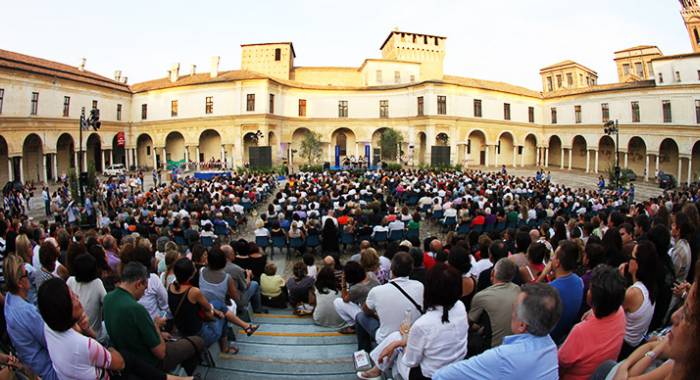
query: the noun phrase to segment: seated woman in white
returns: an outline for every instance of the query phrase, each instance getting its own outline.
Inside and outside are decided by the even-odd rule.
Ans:
[[[466,310],[460,299],[462,292],[462,276],[456,269],[444,264],[437,264],[427,272],[424,291],[425,314],[418,318],[412,326],[402,324],[401,331],[394,332],[382,341],[370,354],[375,364],[373,368],[364,372],[358,372],[357,376],[362,379],[372,379],[380,376],[382,372],[391,373],[395,379],[398,373],[403,379],[407,380],[411,371],[419,371],[419,377],[431,378],[438,369],[463,359],[467,352],[468,321]]]

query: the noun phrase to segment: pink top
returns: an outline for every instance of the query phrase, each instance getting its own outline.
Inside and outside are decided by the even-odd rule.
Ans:
[[[575,325],[567,338],[559,349],[558,355],[560,379],[565,380],[588,380],[601,363],[607,360],[616,360],[620,352],[622,346],[626,323],[624,310],[620,307],[617,312],[601,319],[597,318],[591,313],[587,319]]]

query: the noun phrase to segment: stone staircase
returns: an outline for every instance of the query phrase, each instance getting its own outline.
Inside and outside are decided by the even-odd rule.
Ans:
[[[351,380],[356,379],[352,356],[357,347],[355,335],[341,335],[332,329],[316,326],[310,316],[300,317],[293,315],[291,309],[279,310],[271,309],[269,314],[254,314],[254,323],[261,325],[260,329],[250,338],[241,330],[237,329],[237,341],[240,351],[233,359],[223,359],[219,357],[218,345],[214,345],[210,349],[217,367],[201,367],[197,370],[203,379],[209,380],[230,379],[263,380],[297,380],[304,379]]]

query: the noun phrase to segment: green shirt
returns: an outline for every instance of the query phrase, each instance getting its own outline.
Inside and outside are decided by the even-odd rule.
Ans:
[[[145,308],[137,302],[131,294],[122,288],[117,288],[105,296],[103,309],[106,328],[112,343],[117,350],[125,350],[143,359],[154,366],[159,366],[159,361],[150,350],[160,344],[160,338],[153,322]]]

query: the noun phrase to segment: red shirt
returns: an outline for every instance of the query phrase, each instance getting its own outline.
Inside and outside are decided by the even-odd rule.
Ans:
[[[566,340],[559,349],[558,355],[560,379],[565,380],[588,380],[601,363],[607,360],[616,360],[622,347],[626,321],[623,309],[619,308],[617,312],[601,319],[596,318],[592,313],[588,318],[574,326]]]
[[[424,252],[423,257],[423,261],[424,267],[428,270],[433,267],[436,263],[436,259],[432,256],[431,252]]]

